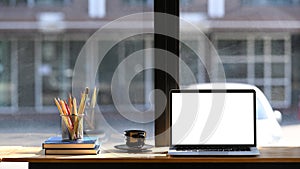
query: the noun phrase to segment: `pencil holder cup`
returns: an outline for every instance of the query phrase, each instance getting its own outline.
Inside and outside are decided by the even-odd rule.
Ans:
[[[80,115],[61,115],[61,128],[62,140],[68,141],[82,139],[83,137],[83,119],[84,115],[82,114]]]
[[[95,109],[91,107],[87,107],[89,108],[85,108],[84,119],[83,123],[84,127],[84,131],[88,132],[93,131],[96,129],[95,113]]]

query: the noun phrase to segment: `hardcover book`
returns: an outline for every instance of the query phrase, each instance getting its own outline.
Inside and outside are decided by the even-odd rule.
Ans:
[[[53,136],[55,137],[50,137],[42,143],[42,148],[45,149],[93,149],[97,146],[95,145],[99,145],[98,138],[99,137],[83,137],[83,139],[71,141],[65,141],[59,136]]]
[[[91,149],[87,148],[68,149],[45,149],[45,154],[48,155],[95,155],[99,153],[100,151],[100,145],[96,145],[95,147]]]

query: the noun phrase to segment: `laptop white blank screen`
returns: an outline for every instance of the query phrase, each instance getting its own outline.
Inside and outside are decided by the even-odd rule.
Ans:
[[[171,112],[171,121],[172,127],[171,131],[172,137],[172,145],[247,145],[251,145],[255,144],[255,129],[254,94],[250,92],[248,93],[218,93],[220,92],[214,93],[209,92],[201,93],[196,92],[192,93],[189,92],[185,93],[172,93]]]

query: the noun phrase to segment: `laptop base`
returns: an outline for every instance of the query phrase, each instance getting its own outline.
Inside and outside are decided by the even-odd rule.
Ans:
[[[181,150],[181,151],[171,148],[168,151],[168,155],[175,156],[256,156],[260,155],[260,154],[259,150],[255,147],[251,147],[250,150],[251,151],[193,151]]]

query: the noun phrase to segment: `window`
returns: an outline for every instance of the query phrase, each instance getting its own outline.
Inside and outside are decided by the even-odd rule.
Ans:
[[[0,2],[0,6],[12,6],[10,7],[19,6],[26,6],[30,7],[37,6],[62,6],[68,4],[70,4],[72,0],[1,0]]]
[[[0,99],[0,106],[4,108],[12,108],[14,102],[13,99],[13,94],[16,94],[12,91],[14,90],[14,86],[12,80],[12,62],[10,54],[11,50],[11,42],[7,40],[3,40],[1,41],[0,42],[0,88],[1,92]]]
[[[39,6],[62,6],[70,3],[73,0],[27,0],[30,5],[32,2],[32,5]]]
[[[103,15],[93,18],[88,12],[89,5],[88,1],[57,0],[51,1],[25,0],[7,0],[0,1],[2,14],[0,18],[0,112],[2,116],[0,120],[0,134],[4,134],[8,139],[0,141],[0,145],[39,145],[46,137],[60,133],[58,120],[59,116],[53,100],[54,96],[64,98],[71,92],[78,96],[85,86],[93,83],[99,87],[98,99],[99,107],[97,115],[97,132],[106,131],[114,134],[108,136],[120,136],[126,123],[127,128],[136,127],[148,130],[150,137],[160,133],[169,128],[168,123],[168,105],[162,114],[155,114],[153,109],[160,100],[151,98],[153,89],[161,89],[166,94],[170,89],[190,85],[185,72],[185,64],[195,76],[195,83],[204,83],[223,80],[221,68],[224,68],[226,81],[246,83],[255,85],[262,90],[269,100],[273,108],[281,111],[283,116],[282,129],[290,130],[286,127],[292,124],[299,124],[298,114],[299,90],[300,78],[299,73],[300,53],[299,49],[300,39],[298,20],[298,13],[287,10],[286,5],[291,4],[296,8],[299,1],[237,1],[233,3],[226,1],[212,9],[207,5],[214,4],[207,1],[184,0],[180,1],[154,0],[137,1],[133,0],[103,1],[106,5],[101,11]],[[63,19],[53,23],[46,24],[50,30],[58,24],[59,31],[41,31],[36,21],[39,12],[31,10],[31,6],[44,6],[57,12],[65,14]],[[117,98],[123,100],[127,96],[121,93],[128,89],[131,110],[146,111],[145,118],[155,119],[159,125],[155,126],[153,121],[136,122],[126,115],[132,115],[129,110],[124,114],[119,113],[112,97],[112,92],[116,92]],[[118,19],[123,19],[138,13],[153,11],[164,12],[183,17],[173,22],[156,16],[137,20],[136,18],[118,23]],[[169,51],[175,55],[179,55],[183,64],[179,64],[173,60],[166,60],[162,57],[158,57],[154,60],[155,53],[142,51],[153,47]],[[239,15],[246,9],[256,10],[253,4],[258,3],[276,5],[271,14],[263,15],[256,13]],[[167,73],[157,70],[144,70],[144,68],[154,66],[160,62],[167,66],[171,62],[174,73],[178,73],[179,79],[178,85]],[[144,31],[161,29],[179,36],[179,40],[156,34],[143,34],[131,35],[139,27]],[[140,64],[132,65],[128,64],[129,69],[121,69],[116,75],[116,70],[132,55],[137,53],[141,55],[136,61]],[[97,30],[108,25],[115,26],[104,32],[104,37],[93,39]],[[284,145],[299,145],[300,140],[295,143],[289,142],[294,140],[294,136],[286,136]],[[197,28],[196,32],[178,21],[186,20]],[[128,84],[129,74],[132,69],[137,73]],[[62,6],[72,2],[70,8],[58,9],[57,6]],[[113,91],[111,85],[113,77],[118,82]],[[104,54],[104,59],[100,61],[95,59],[100,54]],[[209,9],[216,14],[223,14],[215,16],[208,14]],[[287,20],[281,17],[283,13],[291,17]],[[18,11],[12,11],[11,6],[18,6]],[[15,27],[6,27],[11,20]],[[83,59],[82,64],[78,66],[78,59]],[[212,64],[216,59],[220,59],[217,65]],[[29,15],[24,15],[25,11],[30,11]],[[23,141],[27,139],[34,140],[30,142]],[[115,139],[120,142],[121,137]]]
[[[183,41],[180,45],[180,54],[179,52],[180,57],[184,63],[188,65],[196,79],[195,80],[199,83],[203,83],[207,81],[208,77],[208,76],[205,65],[207,64],[207,60],[201,60],[197,55],[197,53],[190,48],[194,49],[198,49],[198,51],[202,54],[206,53],[206,49],[204,41],[200,39],[190,35],[186,35],[181,37],[181,41]],[[180,84],[181,86],[189,85],[189,80],[183,78],[188,77],[184,74],[187,73],[183,71],[183,66],[181,63],[179,66],[179,70],[181,70],[179,73],[179,77],[181,77]]]
[[[299,86],[299,69],[297,68],[299,63],[299,31],[291,27],[292,23],[298,23],[298,18],[300,15],[296,14],[300,4],[298,0],[244,0],[232,2],[226,1],[220,1],[218,5],[214,5],[214,0],[206,1],[194,1],[188,4],[181,3],[180,10],[181,21],[180,30],[180,41],[188,42],[185,47],[181,46],[180,57],[188,66],[196,77],[196,84],[224,81],[223,80],[225,74],[225,81],[229,83],[244,83],[253,85],[260,89],[267,98],[274,110],[279,110],[282,116],[281,127],[282,131],[281,135],[284,141],[277,142],[275,145],[299,145],[300,140],[291,133],[297,133],[299,130]],[[183,87],[194,84],[185,81],[186,77],[183,71],[184,66],[180,66],[180,86]],[[219,16],[212,16],[208,11],[217,12],[224,12],[224,14]],[[186,26],[183,22],[189,22],[193,24],[192,26]],[[199,29],[196,31],[191,30],[193,25]],[[265,10],[256,7],[265,7]],[[192,51],[197,51],[196,56]],[[213,54],[215,50],[218,54]],[[294,129],[289,128],[293,125]],[[198,56],[198,60],[194,58]]]
[[[149,6],[153,6],[153,0],[123,0],[124,4],[126,4],[132,6],[146,6],[144,5]]]
[[[1,0],[0,2],[0,6],[13,6],[26,5],[27,1],[28,0]]]
[[[242,4],[244,5],[259,6],[284,6],[286,5],[291,6],[296,5],[300,5],[300,1],[298,0],[242,0]]]
[[[126,128],[136,127],[146,130],[150,141],[154,139],[154,122],[153,97],[151,93],[154,87],[154,75],[153,70],[143,70],[146,66],[150,67],[154,64],[152,52],[141,52],[136,65],[122,71],[116,76],[119,83],[114,90],[123,91],[124,84],[129,84],[129,91],[125,94],[117,92],[117,97],[123,99],[125,95],[130,97],[130,104],[124,103],[125,107],[133,106],[137,110],[145,113],[146,122],[141,122],[128,119],[118,112],[112,97],[111,83],[116,70],[128,57],[137,52],[153,48],[154,44],[153,34],[134,34],[136,30],[142,30],[153,31],[153,18],[144,19],[128,19],[119,23],[117,19],[141,12],[153,10],[153,1],[145,1],[139,5],[124,8],[124,0],[112,1],[105,0],[104,16],[94,18],[90,17],[88,9],[90,1],[54,0],[45,1],[35,0],[11,1],[0,1],[1,7],[5,11],[0,19],[0,113],[2,117],[0,121],[0,133],[8,139],[0,141],[0,145],[29,145],[38,146],[47,137],[60,134],[60,126],[58,110],[54,102],[55,96],[65,100],[71,92],[79,100],[80,94],[86,86],[93,83],[99,88],[96,115],[97,135],[104,131],[108,134],[122,135]],[[41,10],[32,10],[32,7],[45,7],[49,10],[64,14],[64,18],[56,22],[54,17],[50,15],[43,22],[50,31],[45,31],[40,29],[38,20]],[[128,83],[128,77],[131,70],[138,72]],[[107,27],[103,33],[104,38],[97,38],[97,33],[101,32],[103,27]],[[97,59],[100,54],[104,54],[104,60],[98,65]],[[5,25],[12,20],[15,25],[9,28]],[[75,81],[78,74],[85,80]],[[72,3],[68,8],[56,8],[62,6]],[[80,68],[79,60],[83,57],[83,61]],[[55,28],[59,28],[59,31],[51,31]],[[17,8],[10,8],[18,6],[18,11],[13,11]],[[27,137],[27,135],[35,135],[36,137]],[[133,34],[134,36],[125,37],[129,34]],[[115,26],[108,29],[111,24]],[[95,77],[90,75],[95,72]],[[29,15],[23,15],[28,11]],[[92,38],[98,39],[93,42]],[[89,86],[91,90],[93,86]]]
[[[102,95],[100,99],[100,104],[104,107],[108,105],[114,105],[113,100],[110,89],[112,79],[117,68],[126,58],[135,52],[148,48],[153,48],[153,38],[150,34],[145,36],[135,36],[120,42],[111,49],[106,55],[100,66],[97,74],[100,88],[100,92]],[[149,95],[153,87],[153,83],[152,81],[153,77],[153,73],[150,71],[142,71],[137,74],[132,81],[129,87],[129,96],[133,105],[138,109],[145,110],[149,100]],[[135,70],[141,69],[147,65],[145,64],[151,64],[152,60],[148,60],[145,58],[153,57],[145,52],[145,57],[141,57],[139,63],[143,63],[134,66]],[[120,84],[120,88],[116,90],[126,90],[121,86],[126,86],[127,81],[129,74],[125,74],[117,77]],[[100,41],[99,44],[99,50],[106,46],[109,46],[115,42],[112,41]],[[147,86],[152,86],[150,88]]]
[[[291,106],[291,83],[292,81],[290,73],[291,61],[291,56],[290,35],[285,33],[279,34],[260,34],[255,36],[250,33],[240,34],[242,33],[217,33],[213,35],[214,39],[213,40],[221,59],[228,82],[240,82],[253,84],[261,88],[272,104],[273,108],[287,108]],[[281,92],[281,95],[277,94]]]
[[[74,66],[78,55],[85,42],[83,38],[76,40],[72,40],[68,39],[62,40],[53,39],[53,40],[45,38],[44,40],[39,40],[35,41],[35,46],[36,50],[35,57],[36,68],[35,73],[36,80],[35,81],[35,90],[37,98],[35,104],[37,111],[42,112],[47,112],[55,110],[55,108],[53,105],[53,98],[58,97],[62,98],[66,98],[71,91],[72,85],[72,79]]]

